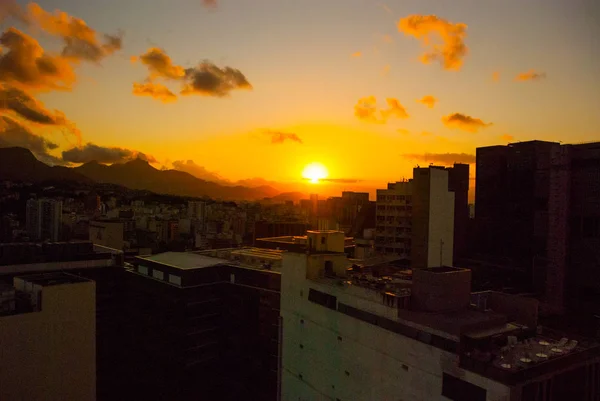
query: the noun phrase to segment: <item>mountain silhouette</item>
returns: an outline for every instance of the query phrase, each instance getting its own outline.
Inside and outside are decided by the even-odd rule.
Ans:
[[[72,169],[61,166],[50,167],[37,159],[30,150],[19,147],[8,147],[6,148],[0,148],[0,179],[7,180],[32,182],[55,181],[72,181],[86,183],[92,183],[91,179],[80,174]]]

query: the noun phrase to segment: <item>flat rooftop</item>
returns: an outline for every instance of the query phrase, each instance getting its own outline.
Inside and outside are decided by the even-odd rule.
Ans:
[[[139,256],[139,260],[147,260],[153,262],[171,266],[179,269],[186,270],[196,269],[209,267],[224,264],[230,264],[231,262],[227,260],[199,254],[187,252],[167,252],[148,256]]]
[[[35,274],[31,275],[21,276],[17,277],[17,278],[29,283],[30,283],[44,287],[67,284],[73,284],[87,282],[91,282],[91,280],[63,272],[53,272],[51,273]]]

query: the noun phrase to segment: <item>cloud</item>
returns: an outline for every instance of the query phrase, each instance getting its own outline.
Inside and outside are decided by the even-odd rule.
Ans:
[[[40,28],[49,34],[63,38],[64,46],[61,54],[67,58],[75,60],[84,60],[96,62],[122,48],[122,40],[121,35],[102,35],[103,41],[99,40],[96,31],[89,27],[85,21],[58,10],[51,14],[35,3],[31,3],[28,7],[28,18],[30,23]]]
[[[520,73],[515,77],[515,81],[536,81],[541,80],[546,78],[546,73],[544,72],[536,72],[536,71],[532,69],[528,71],[523,73]]]
[[[96,145],[92,143],[88,143],[82,147],[75,147],[62,152],[62,157],[64,161],[74,163],[85,163],[95,161],[108,164],[125,162],[137,159],[138,158],[145,160],[151,163],[157,163],[157,161],[154,157],[138,151],[116,147],[105,147]]]
[[[404,107],[399,101],[398,99],[394,98],[387,98],[386,103],[388,104],[388,108],[381,111],[382,117],[384,121],[387,121],[390,117],[394,117],[402,119],[408,118],[409,116]]]
[[[302,139],[298,135],[293,133],[282,132],[278,131],[267,130],[263,133],[269,136],[272,144],[283,144],[287,140],[301,144],[303,143]]]
[[[400,129],[397,129],[397,132],[402,135],[409,135],[410,133],[410,131],[406,129],[402,128],[398,128]]]
[[[423,63],[428,64],[434,61],[439,61],[443,68],[447,70],[459,70],[462,66],[464,57],[467,53],[468,49],[464,42],[466,35],[467,25],[462,23],[453,23],[433,15],[410,15],[410,16],[400,19],[397,25],[399,31],[404,33],[407,36],[412,36],[421,41],[422,45],[428,49],[420,58]],[[433,39],[436,35],[441,39],[441,43],[435,43]]]
[[[492,80],[495,82],[499,82],[500,80],[500,72],[496,71],[492,73]]]
[[[344,184],[360,183],[362,180],[358,179],[344,178],[321,178],[323,179],[319,179],[319,181],[335,183]]]
[[[174,93],[170,91],[167,87],[159,83],[145,82],[147,83],[133,83],[133,89],[132,94],[139,96],[148,96],[159,100],[163,102],[163,103],[167,103],[176,101],[177,97]]]
[[[179,94],[186,95],[195,94],[216,97],[226,97],[234,90],[240,89],[253,90],[252,86],[243,73],[239,70],[228,66],[221,68],[208,61],[203,62],[193,68],[186,69],[174,63],[164,50],[157,48],[150,48],[147,52],[138,57],[132,57],[133,62],[139,61],[149,69],[149,76],[145,83],[138,83],[134,84],[133,94],[153,97],[165,101],[173,101],[177,98],[174,93],[163,85],[154,83],[155,79],[160,79],[181,82],[182,88]]]
[[[391,35],[387,34],[385,34],[382,36],[382,40],[386,43],[393,43],[393,39]]]
[[[469,132],[475,133],[480,129],[488,127],[494,124],[490,123],[486,123],[480,119],[459,113],[453,113],[449,115],[442,117],[442,121],[448,128],[459,129]]]
[[[197,94],[207,96],[221,97],[228,96],[232,90],[240,89],[253,90],[252,86],[240,70],[229,67],[220,68],[209,62],[202,62],[199,66],[190,69],[186,69],[185,79],[186,83],[181,93],[182,95]]]
[[[359,99],[354,108],[354,115],[361,120],[372,123],[383,124],[387,123],[388,119],[392,117],[401,118],[408,118],[408,114],[397,98],[387,98],[386,101],[388,108],[379,110],[380,117],[378,117],[377,100],[375,96],[369,96]]]
[[[37,100],[32,96],[26,92],[20,89],[6,85],[0,84],[0,110],[5,109],[13,112],[29,122],[42,125],[47,125],[58,126],[66,128],[70,133],[76,137],[78,145],[81,143],[81,134],[74,123],[68,120],[62,112],[57,110],[51,111],[46,109],[43,103]]]
[[[362,56],[362,52],[360,51],[359,51],[352,53],[352,55],[350,56],[357,58],[357,57],[361,57]]]
[[[170,58],[163,49],[154,47],[147,50],[147,52],[138,57],[133,57],[131,61],[136,62],[138,60],[148,68],[150,74],[150,78],[181,79],[185,78],[185,71],[183,67],[174,64]]]
[[[201,4],[206,7],[212,8],[216,8],[217,6],[217,0],[201,0]]]
[[[35,39],[16,29],[11,27],[0,36],[0,45],[9,50],[0,54],[0,81],[15,86],[32,90],[61,90],[70,89],[71,84],[75,81],[75,74],[72,66],[65,57],[47,54]]]
[[[381,76],[387,76],[389,73],[391,69],[391,65],[387,64],[383,67],[381,74],[383,75]]]
[[[422,131],[420,135],[424,137],[429,137],[433,135],[433,133],[428,131]]]
[[[431,95],[427,95],[423,97],[420,99],[416,101],[425,105],[429,108],[434,108],[435,104],[437,101],[437,99],[433,96]]]
[[[204,167],[197,164],[192,160],[179,160],[172,163],[174,169],[177,170],[189,173],[197,178],[202,179],[207,181],[216,182],[227,181],[217,173],[208,170]]]
[[[28,149],[38,157],[41,161],[52,164],[63,164],[60,159],[48,153],[51,150],[58,148],[57,144],[42,137],[34,134],[27,128],[11,118],[4,116],[0,116],[0,147],[22,147]]]
[[[437,163],[443,165],[451,165],[455,163],[460,163],[473,164],[476,160],[476,156],[472,154],[462,153],[425,153],[423,154],[404,154],[403,157],[407,159],[424,162]]]
[[[514,141],[515,137],[511,135],[507,134],[504,134],[499,137],[500,140],[506,142],[510,142]]]

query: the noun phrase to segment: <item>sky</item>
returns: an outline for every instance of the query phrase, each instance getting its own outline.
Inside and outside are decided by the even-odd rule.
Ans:
[[[101,0],[46,0],[35,3],[0,0],[0,95],[9,100],[0,109],[0,143],[25,144],[44,162],[73,165],[94,159],[110,164],[144,156],[157,168],[178,168],[204,178],[234,181],[255,178],[284,183],[303,182],[302,171],[314,161],[327,167],[329,180],[321,182],[322,190],[384,187],[386,182],[410,177],[415,164],[474,163],[475,147],[538,139],[569,143],[600,140],[600,4],[593,0],[385,0]],[[31,65],[32,55],[51,58],[60,71],[53,74],[40,63]],[[27,53],[17,44],[39,42],[39,52]]]

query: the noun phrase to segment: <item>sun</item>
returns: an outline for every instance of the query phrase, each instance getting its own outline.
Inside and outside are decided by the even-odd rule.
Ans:
[[[328,172],[326,167],[320,163],[315,162],[307,165],[304,169],[302,173],[303,178],[308,179],[313,183],[318,183],[320,179],[324,179],[328,176]]]

